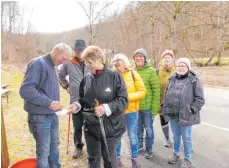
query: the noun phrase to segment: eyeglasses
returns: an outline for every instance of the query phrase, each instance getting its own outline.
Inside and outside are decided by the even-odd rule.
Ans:
[[[177,68],[186,68],[188,66],[184,65],[176,65]]]
[[[140,55],[135,55],[134,58],[144,58],[144,56]]]
[[[120,59],[115,59],[117,60],[113,60],[113,62],[117,62],[122,60]]]

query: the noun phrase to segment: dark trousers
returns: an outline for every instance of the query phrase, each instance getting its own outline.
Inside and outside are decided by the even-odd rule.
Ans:
[[[161,127],[162,127],[163,133],[165,137],[166,140],[168,141],[170,139],[169,136],[169,123],[168,125],[169,122],[165,120],[164,116],[162,115],[160,115]]]
[[[74,129],[74,143],[75,147],[81,149],[83,148],[82,137],[82,128],[84,120],[83,115],[81,112],[80,113],[74,114],[72,114],[72,117]]]
[[[121,137],[107,140],[109,153],[111,160],[111,167],[110,165],[106,148],[104,141],[101,134],[101,131],[95,132],[93,133],[86,128],[85,129],[85,137],[87,145],[88,161],[88,168],[100,168],[101,164],[101,156],[102,156],[104,163],[104,168],[117,168],[117,163],[116,150],[119,143],[120,143]],[[96,137],[96,133],[98,133],[101,135],[97,136]]]
[[[168,125],[168,120],[166,123],[166,120],[165,120],[163,115],[160,115],[161,126],[163,127],[164,126]]]

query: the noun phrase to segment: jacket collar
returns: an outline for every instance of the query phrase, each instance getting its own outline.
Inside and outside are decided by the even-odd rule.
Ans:
[[[135,69],[139,70],[143,70],[149,67],[151,67],[151,65],[147,62],[145,62],[144,66],[140,68],[139,69],[135,63]]]
[[[188,78],[190,78],[190,80],[192,83],[196,82],[196,81],[198,77],[196,73],[194,71],[190,70],[189,69]],[[176,72],[172,73],[172,74],[169,78],[168,80],[175,80],[176,74]]]
[[[49,65],[54,66],[55,66],[55,65],[51,57],[51,56],[50,52],[49,54],[45,55],[45,57],[44,57],[47,61]]]
[[[187,78],[189,75],[189,71],[183,75],[180,75],[176,73],[176,74],[175,78],[181,80]]]
[[[75,64],[79,64],[80,63],[78,59],[75,57],[74,56],[71,60],[71,62]]]
[[[91,74],[95,77],[97,77],[101,75],[107,71],[107,68],[105,64],[104,65],[104,66],[102,70],[96,70],[95,74]]]

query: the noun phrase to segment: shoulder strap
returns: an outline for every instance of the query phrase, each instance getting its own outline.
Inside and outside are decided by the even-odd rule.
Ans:
[[[135,79],[133,70],[131,70],[131,74],[134,82],[135,82]]]
[[[159,73],[159,69],[156,69],[157,76]]]

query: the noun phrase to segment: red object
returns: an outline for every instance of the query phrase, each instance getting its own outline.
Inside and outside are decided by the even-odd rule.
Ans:
[[[102,74],[103,70],[96,70],[95,74],[92,75],[96,76],[100,76]]]
[[[69,143],[70,129],[70,122],[71,114],[69,114],[68,128],[68,133],[67,146],[67,155],[69,151]]]
[[[36,168],[36,158],[27,158],[29,159],[22,160],[12,165],[11,168]]]
[[[78,64],[79,64],[79,62],[74,56],[71,60],[73,63]]]
[[[173,58],[174,58],[174,55],[172,53],[166,52],[168,53],[164,53],[162,57],[163,60],[164,56],[168,55]]]

